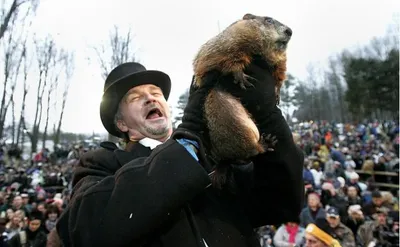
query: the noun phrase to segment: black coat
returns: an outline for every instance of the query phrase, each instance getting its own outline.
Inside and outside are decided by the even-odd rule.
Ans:
[[[57,223],[57,229],[64,246],[130,246],[160,246],[164,247],[191,246],[205,246],[202,241],[203,238],[209,247],[228,246],[259,246],[259,242],[255,235],[253,228],[268,224],[280,224],[287,221],[297,219],[303,204],[303,185],[302,178],[303,156],[299,149],[292,150],[283,159],[275,153],[269,153],[256,158],[253,165],[237,167],[233,170],[240,189],[233,194],[223,191],[218,191],[210,186],[210,179],[206,172],[179,143],[171,139],[153,150],[136,143],[131,152],[116,150],[111,146],[102,144],[103,148],[86,153],[75,170],[74,187],[70,203]]]

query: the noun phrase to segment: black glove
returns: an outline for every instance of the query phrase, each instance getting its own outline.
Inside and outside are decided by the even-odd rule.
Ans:
[[[215,164],[208,152],[205,150],[209,150],[210,145],[208,129],[204,115],[204,104],[206,97],[211,89],[211,86],[204,87],[200,88],[196,88],[194,84],[194,80],[193,79],[190,87],[189,94],[188,102],[185,108],[183,113],[182,122],[177,128],[172,135],[172,138],[176,140],[184,138],[195,141],[199,146],[197,154],[199,155],[200,162],[207,171],[207,172],[211,172],[212,168]]]
[[[245,89],[241,88],[239,84],[235,84],[232,75],[225,76],[221,76],[218,80],[216,87],[231,94],[239,99],[244,106],[252,116],[253,120],[258,124],[264,123],[276,106],[275,79],[272,74],[272,68],[265,62],[259,59],[255,59],[245,70],[244,73],[251,78],[247,79],[252,85]]]
[[[248,111],[255,122],[260,132],[264,137],[270,135],[275,136],[278,140],[291,138],[291,132],[287,123],[283,116],[281,111],[277,106],[277,98],[275,90],[276,79],[273,76],[273,68],[264,61],[258,58],[254,58],[253,62],[246,68],[244,72],[246,75],[251,77],[248,81],[253,85],[244,89],[238,84],[233,83],[234,79],[232,75],[225,76],[221,76],[216,80],[218,81],[216,87],[231,94],[239,99],[243,105]]]

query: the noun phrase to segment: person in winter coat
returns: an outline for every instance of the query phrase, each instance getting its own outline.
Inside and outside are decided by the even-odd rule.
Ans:
[[[309,194],[308,195],[307,199],[308,201],[308,205],[301,211],[300,218],[300,225],[305,228],[308,224],[313,223],[318,219],[323,218],[321,219],[325,219],[326,215],[326,213],[321,204],[319,195],[317,193],[313,192]]]
[[[233,191],[221,190],[214,187],[209,176],[213,168],[212,163],[208,158],[206,145],[207,141],[206,134],[207,130],[202,109],[207,91],[191,87],[188,103],[185,109],[181,124],[173,134],[170,113],[167,102],[171,86],[169,76],[161,71],[148,70],[140,63],[125,63],[116,67],[107,77],[100,109],[100,114],[103,124],[108,132],[127,141],[125,150],[120,149],[113,143],[103,141],[100,148],[83,154],[75,170],[70,203],[61,216],[57,224],[57,230],[63,246],[130,246],[161,246],[165,247],[174,246],[214,247],[223,246],[261,246],[254,229],[263,225],[281,224],[297,218],[303,204],[302,199],[304,192],[302,177],[303,153],[293,144],[276,144],[285,146],[285,153],[270,152],[255,157],[249,165],[230,165],[231,170],[237,188]],[[274,94],[274,88],[271,81],[263,81],[255,89],[259,94],[253,94],[251,98],[264,99],[265,86],[269,86]],[[292,139],[289,127],[281,123],[277,128]],[[272,204],[270,198],[280,198]]]
[[[350,228],[349,228],[342,223],[341,222],[339,213],[338,209],[334,207],[330,207],[327,211],[327,221],[334,232],[337,240],[339,241],[342,246],[351,247],[356,247],[355,238],[353,233]]]
[[[298,222],[288,222],[288,223],[281,225],[278,229],[274,236],[273,241],[275,247],[299,247],[303,245],[304,235],[304,231],[305,229],[303,227],[299,226]]]

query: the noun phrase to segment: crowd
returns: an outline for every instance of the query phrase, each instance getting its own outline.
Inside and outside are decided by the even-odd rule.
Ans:
[[[305,230],[308,225],[321,221],[325,221],[332,236],[339,241],[342,247],[365,246],[398,246],[399,238],[399,190],[398,186],[399,162],[399,124],[394,122],[380,122],[376,121],[356,125],[321,122],[301,123],[293,126],[294,137],[298,145],[301,146],[306,156],[303,173],[305,192],[305,204],[297,222],[287,222],[280,226],[265,226],[259,229],[261,245],[265,247],[273,246],[277,247],[296,246],[303,246]],[[379,175],[373,172],[381,172]]]
[[[321,122],[296,124],[292,126],[293,136],[295,140],[305,153],[303,176],[305,184],[305,204],[297,222],[288,222],[279,226],[264,226],[256,230],[260,236],[261,247],[269,247],[304,246],[307,226],[321,222],[325,222],[331,234],[343,247],[362,246],[398,246],[399,219],[398,186],[386,187],[382,185],[398,185],[399,148],[399,125],[393,122],[374,122],[356,125]],[[0,246],[21,246],[29,240],[37,246],[45,246],[48,241],[48,235],[54,228],[58,218],[68,203],[73,169],[75,162],[85,150],[83,146],[77,145],[68,150],[58,149],[51,153],[45,149],[41,150],[28,161],[20,161],[21,156],[16,150],[3,145],[0,152]],[[373,171],[397,173],[398,176],[374,175]]]
[[[73,166],[82,153],[86,151],[81,145],[75,145],[69,149],[61,148],[56,148],[52,153],[47,149],[43,149],[33,155],[31,159],[24,160],[20,150],[17,148],[3,144],[0,150],[0,247],[4,246],[15,247],[25,246],[28,242],[32,244],[31,246],[46,246],[49,233],[54,229],[58,218],[68,203],[71,189],[70,182],[72,178]]]

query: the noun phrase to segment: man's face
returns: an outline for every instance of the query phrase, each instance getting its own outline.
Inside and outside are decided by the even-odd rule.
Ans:
[[[325,247],[326,245],[321,241],[312,235],[308,233],[306,233],[305,236],[306,243],[306,247]]]
[[[328,215],[327,220],[331,228],[336,228],[340,223],[340,217],[337,217],[329,216]]]
[[[18,208],[22,206],[22,202],[23,202],[22,198],[20,196],[16,196],[13,200],[13,206],[17,207]]]
[[[32,232],[34,232],[38,230],[41,224],[41,221],[39,220],[33,220],[29,222],[29,230]]]
[[[320,202],[320,201],[317,195],[313,194],[310,194],[308,197],[308,205],[311,207],[318,207],[318,206]]]
[[[383,202],[383,198],[379,197],[374,197],[376,198],[372,198],[373,204],[376,206],[380,207],[381,206]]]
[[[130,138],[137,140],[147,137],[158,140],[168,138],[172,131],[172,123],[170,117],[170,112],[169,107],[160,88],[151,84],[147,84],[135,87],[130,90],[121,101],[120,106],[120,111],[122,120],[119,120],[117,124],[119,129],[124,132],[128,132]]]
[[[380,213],[378,214],[377,215],[377,220],[380,225],[386,225],[386,220],[387,218],[385,214],[381,213]]]
[[[355,187],[351,186],[348,188],[348,189],[347,193],[350,198],[355,198],[357,195],[357,191]]]
[[[27,197],[23,197],[22,200],[23,200],[23,204],[27,205],[29,202],[29,198]]]

